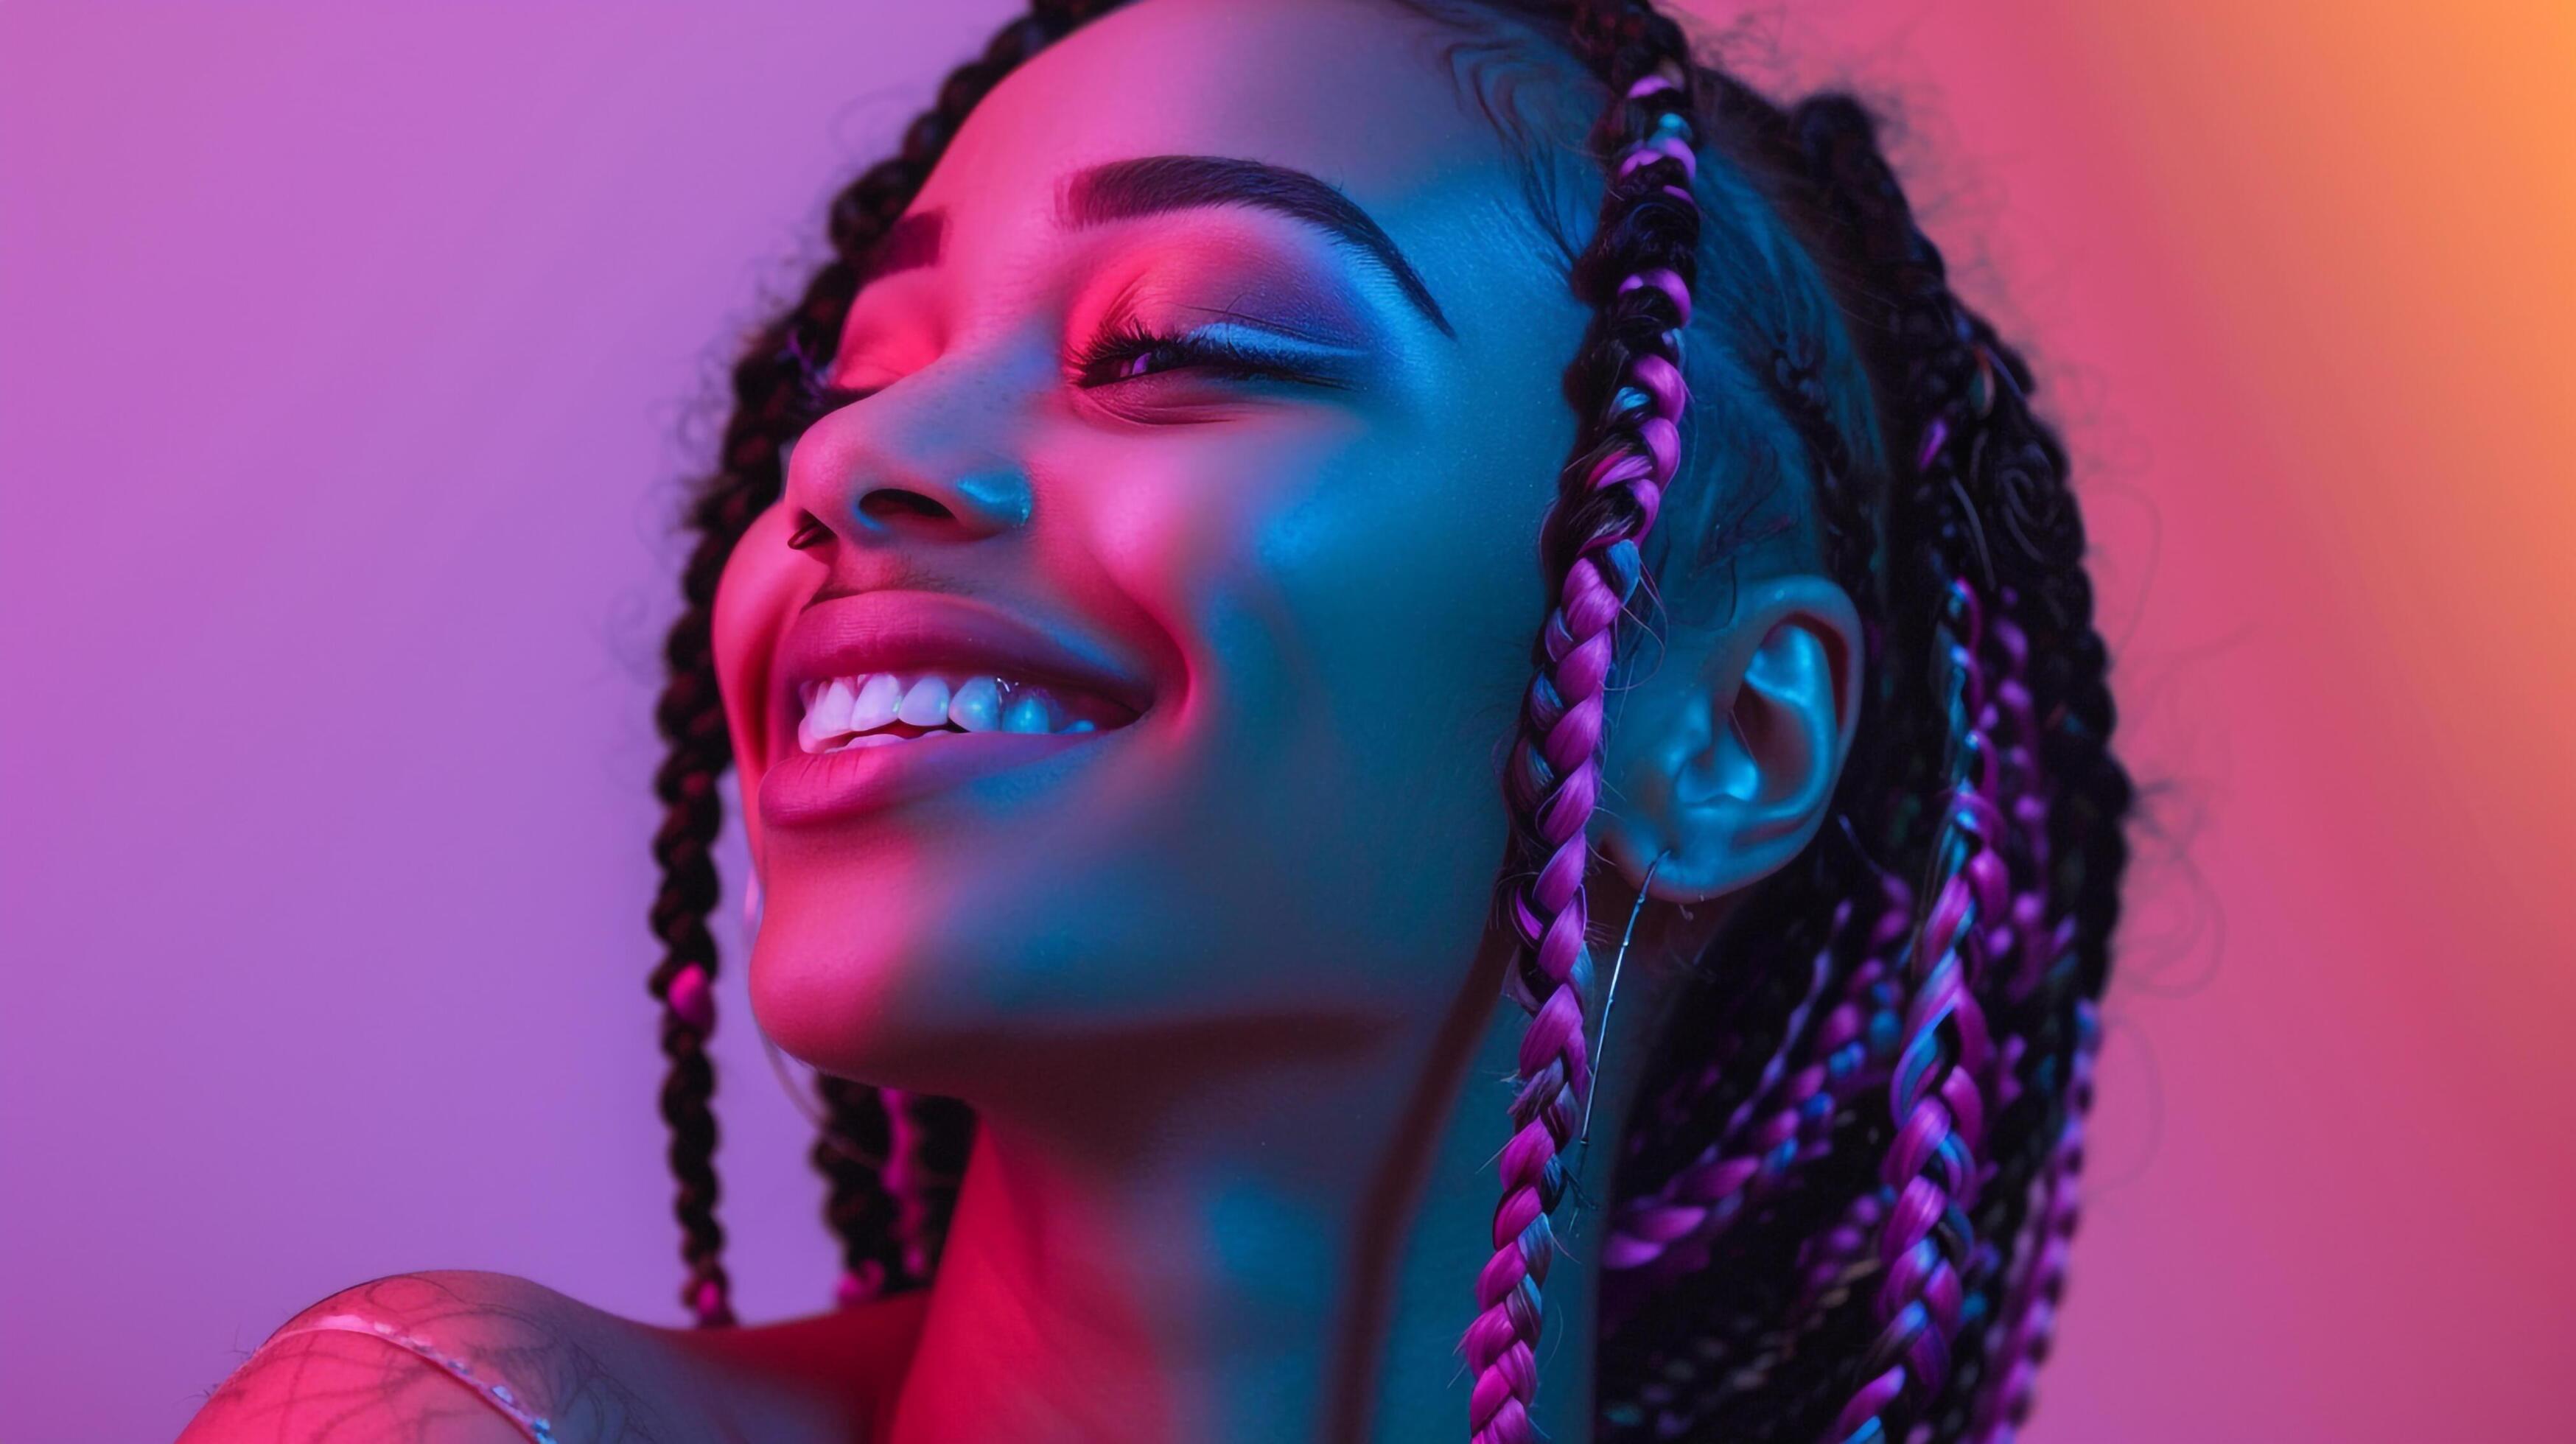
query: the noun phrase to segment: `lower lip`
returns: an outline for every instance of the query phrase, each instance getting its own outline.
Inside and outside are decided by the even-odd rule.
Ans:
[[[763,825],[780,829],[841,821],[915,801],[942,791],[1115,737],[1121,730],[1068,734],[936,733],[892,745],[848,748],[828,753],[791,752],[768,770],[758,792]]]

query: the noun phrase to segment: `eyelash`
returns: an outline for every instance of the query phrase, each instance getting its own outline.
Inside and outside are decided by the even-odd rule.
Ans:
[[[1072,360],[1076,385],[1095,388],[1191,368],[1223,379],[1288,381],[1329,384],[1282,358],[1207,335],[1166,335],[1153,332],[1131,318],[1115,325],[1086,345]],[[1129,371],[1123,368],[1144,363],[1149,369]]]
[[[1074,383],[1090,390],[1189,368],[1228,380],[1292,381],[1313,385],[1336,385],[1331,379],[1304,371],[1281,358],[1206,335],[1159,335],[1130,318],[1102,333],[1071,358]],[[789,352],[799,371],[799,431],[833,411],[873,395],[879,388],[841,388],[828,383],[829,363],[817,364],[791,341]],[[1149,369],[1124,373],[1121,368],[1143,362]]]

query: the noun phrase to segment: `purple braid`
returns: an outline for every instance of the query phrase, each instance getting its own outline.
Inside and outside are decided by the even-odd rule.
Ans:
[[[1833,1079],[1820,1063],[1809,1061],[1792,1073],[1787,1070],[1808,1018],[1834,972],[1831,940],[1815,957],[1809,982],[1753,1090],[1699,1155],[1658,1187],[1624,1201],[1606,1232],[1601,1266],[1614,1275],[1642,1269],[1716,1235],[1746,1201],[1759,1195],[1764,1175],[1776,1175],[1795,1162],[1808,1131],[1802,1126],[1810,1101],[1823,1097]],[[1845,995],[1827,1015],[1827,1032],[1850,1012],[1857,972],[1846,982]]]
[[[1688,405],[1679,338],[1691,321],[1698,227],[1688,65],[1672,63],[1672,34],[1651,32],[1633,11],[1591,14],[1593,41],[1617,100],[1593,137],[1612,178],[1594,242],[1578,266],[1578,286],[1606,287],[1569,385],[1597,385],[1606,359],[1614,379],[1607,405],[1592,414],[1560,479],[1558,499],[1542,528],[1541,549],[1557,598],[1541,630],[1504,786],[1514,823],[1514,860],[1499,890],[1499,908],[1519,945],[1506,989],[1531,1015],[1519,1052],[1520,1089],[1509,1110],[1515,1132],[1500,1154],[1501,1197],[1491,1230],[1495,1252],[1477,1281],[1478,1312],[1463,1341],[1473,1380],[1468,1414],[1476,1444],[1529,1444],[1542,1314],[1540,1291],[1557,1245],[1548,1220],[1566,1184],[1561,1155],[1579,1127],[1593,1080],[1584,1040],[1592,971],[1584,881],[1591,853],[1587,829],[1598,799],[1606,685],[1616,656],[1618,619],[1643,576],[1641,547],[1680,462],[1680,424]]]
[[[1838,907],[1828,944],[1815,958],[1812,979],[1758,1085],[1700,1157],[1654,1190],[1623,1202],[1605,1238],[1601,1265],[1612,1276],[1606,1288],[1605,1314],[1625,1315],[1620,1303],[1706,1266],[1710,1250],[1729,1225],[1789,1179],[1795,1166],[1819,1160],[1829,1151],[1832,1118],[1869,1088],[1884,1083],[1895,1034],[1894,1023],[1872,1028],[1872,997],[1890,967],[1878,954],[1911,930],[1912,896],[1900,879],[1886,878],[1885,907],[1871,939],[1872,956],[1846,975],[1840,997],[1810,1038],[1804,1035],[1805,1017],[1819,999],[1834,963],[1833,946],[1849,914],[1849,902]],[[1785,1071],[1793,1043],[1809,1043],[1795,1072]],[[1880,1044],[1873,1069],[1873,1039]]]
[[[1978,1184],[1986,1101],[1977,1076],[1994,1056],[1975,989],[1987,959],[1982,920],[2004,915],[2007,892],[2006,864],[1989,841],[2002,825],[1995,750],[1979,723],[1987,710],[1977,653],[1984,640],[1982,605],[1964,580],[1952,584],[1947,653],[1953,677],[1956,760],[1940,879],[1911,949],[1913,991],[1905,1021],[1906,1040],[1889,1090],[1890,1110],[1899,1126],[1883,1162],[1881,1180],[1896,1196],[1880,1226],[1878,1252],[1885,1274],[1874,1305],[1882,1327],[1862,1366],[1867,1377],[1838,1416],[1828,1436],[1845,1444],[1878,1444],[1895,1436],[1880,1416],[1903,1398],[1919,1411],[1948,1378],[1950,1341],[1958,1329],[1976,1237],[1968,1215]],[[1940,445],[1938,434],[1926,437],[1927,453]]]
[[[1797,1263],[1800,1287],[1798,1301],[1791,1311],[1792,1329],[1817,1318],[1838,1301],[1832,1296],[1874,1271],[1875,1266],[1857,1263],[1873,1250],[1882,1220],[1894,1198],[1882,1188],[1859,1192],[1852,1197],[1843,1214],[1830,1228],[1811,1236],[1801,1250]]]
[[[2007,1290],[2005,1307],[1997,1320],[1990,1357],[2002,1366],[1979,1396],[1971,1438],[1975,1444],[2011,1444],[2032,1409],[2038,1372],[2053,1340],[2056,1309],[2061,1296],[2073,1237],[2081,1218],[2077,1183],[2085,1153],[2085,1116],[2092,1098],[2094,1061],[2101,1041],[2098,1008],[2087,999],[2076,1010],[2077,1036],[2067,1088],[2068,1107],[2046,1172],[2038,1183],[2039,1201],[2028,1224],[2020,1261]]]

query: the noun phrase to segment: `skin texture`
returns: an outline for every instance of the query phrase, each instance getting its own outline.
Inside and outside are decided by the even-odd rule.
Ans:
[[[939,592],[1010,614],[1140,684],[1152,700],[1136,721],[1054,756],[859,816],[789,826],[745,808],[767,908],[750,973],[757,1020],[786,1050],[825,1071],[970,1101],[983,1121],[934,1290],[823,1322],[702,1339],[620,1324],[512,1280],[451,1285],[445,1329],[564,1378],[562,1438],[723,1437],[712,1422],[769,1410],[750,1437],[920,1440],[1438,1438],[1462,1433],[1467,1385],[1456,1352],[1485,1258],[1521,1014],[1499,998],[1504,949],[1487,928],[1506,822],[1496,776],[1546,604],[1534,541],[1575,427],[1557,387],[1586,323],[1512,149],[1453,79],[1436,30],[1393,7],[1359,0],[1150,0],[1089,27],[1006,79],[963,129],[912,209],[945,217],[937,259],[871,283],[853,309],[829,381],[865,395],[822,418],[794,449],[785,499],[752,525],[723,577],[714,636],[746,799],[781,759],[779,652],[817,594]],[[1662,639],[1613,700],[1593,915],[1615,927],[1653,862],[1655,897],[1628,962],[1595,1096],[1603,1120],[1621,1118],[1662,1019],[1663,975],[1701,950],[1742,890],[1794,856],[1819,826],[1857,714],[1857,621],[1796,528],[1712,578],[1669,572]],[[1178,153],[1254,160],[1319,176],[1367,212],[1410,260],[1446,331],[1366,252],[1292,218],[1235,205],[1071,226],[1063,186],[1089,166]],[[309,1336],[258,1358],[212,1402],[190,1439],[335,1437],[325,1400],[375,1393],[422,1438],[478,1439],[473,1399],[423,1364]],[[1587,1437],[1594,1230],[1577,1221],[1550,1302],[1535,1423],[1546,1438]],[[1097,385],[1078,362],[1121,322],[1164,336],[1222,324],[1286,349],[1303,375],[1242,378],[1191,366]],[[1607,1198],[1611,1148],[1581,1154],[1574,1199]]]

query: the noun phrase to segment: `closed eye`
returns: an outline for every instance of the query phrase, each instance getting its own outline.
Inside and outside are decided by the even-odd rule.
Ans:
[[[1094,389],[1184,370],[1226,380],[1285,381],[1340,389],[1349,383],[1319,367],[1317,359],[1300,355],[1297,348],[1264,346],[1207,330],[1174,336],[1154,333],[1132,319],[1107,329],[1072,357],[1068,367],[1075,385]]]
[[[1353,382],[1333,372],[1350,361],[1343,348],[1285,343],[1273,347],[1204,330],[1184,335],[1161,335],[1130,319],[1105,331],[1068,361],[1073,384],[1091,390],[1173,373],[1192,372],[1219,380],[1288,382],[1329,389],[1349,389]],[[877,394],[884,386],[852,387],[830,383],[827,367],[816,366],[798,352],[798,394],[790,428],[798,434],[837,410]]]

